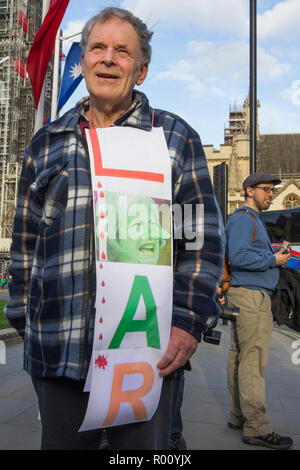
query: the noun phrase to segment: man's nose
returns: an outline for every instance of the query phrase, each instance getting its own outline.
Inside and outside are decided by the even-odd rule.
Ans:
[[[115,52],[113,48],[106,48],[101,56],[101,61],[108,65],[115,63]]]

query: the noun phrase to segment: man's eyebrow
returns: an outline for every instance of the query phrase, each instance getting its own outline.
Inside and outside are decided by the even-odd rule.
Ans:
[[[104,45],[103,41],[99,40],[94,40],[94,41],[90,43],[89,47],[91,48],[96,46],[100,46]]]
[[[118,45],[117,43],[115,47],[120,48],[124,48],[128,49],[129,48],[128,44],[124,43],[119,43]]]
[[[102,46],[107,47],[104,41],[95,39],[90,45],[90,46],[88,47],[93,48],[97,46]],[[123,48],[128,50],[129,51],[131,50],[130,46],[128,44],[121,42],[123,43],[116,43],[114,46],[115,49],[119,49]]]

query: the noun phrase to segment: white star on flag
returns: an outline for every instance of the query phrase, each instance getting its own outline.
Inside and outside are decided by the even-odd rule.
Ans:
[[[81,72],[81,65],[80,63],[76,64],[76,62],[71,68],[69,72],[70,72],[70,75],[73,79],[74,80],[78,77],[80,76]]]

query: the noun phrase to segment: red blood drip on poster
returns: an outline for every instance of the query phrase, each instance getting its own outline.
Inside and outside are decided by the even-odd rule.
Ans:
[[[101,368],[104,370],[105,370],[105,368],[108,364],[106,359],[105,356],[99,355],[97,359],[96,358],[95,363],[96,367]]]

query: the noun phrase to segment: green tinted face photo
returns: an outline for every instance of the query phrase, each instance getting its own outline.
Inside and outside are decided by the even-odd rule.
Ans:
[[[171,231],[170,220],[169,201],[164,201],[164,208],[167,209],[164,213],[164,226],[167,226],[167,230],[163,228],[160,219],[159,207],[151,197],[144,196],[128,195],[107,192],[105,195],[105,211],[107,218],[107,261],[141,264],[164,264],[171,265],[171,259],[170,236]],[[98,243],[99,247],[99,230],[96,228]],[[165,252],[162,260],[160,260],[162,250]],[[96,223],[100,218],[97,213]],[[96,209],[96,213],[100,211]]]
[[[159,239],[160,233],[160,227],[158,210],[154,204],[149,201],[142,201],[143,203],[132,204],[129,208],[129,212],[135,215],[127,215],[127,220],[124,220],[125,216],[120,222],[120,226],[125,221],[128,233],[128,238],[119,240],[120,254],[119,261],[146,264],[156,264],[159,258],[160,250],[164,244],[164,240]],[[147,202],[149,205],[143,205]]]

